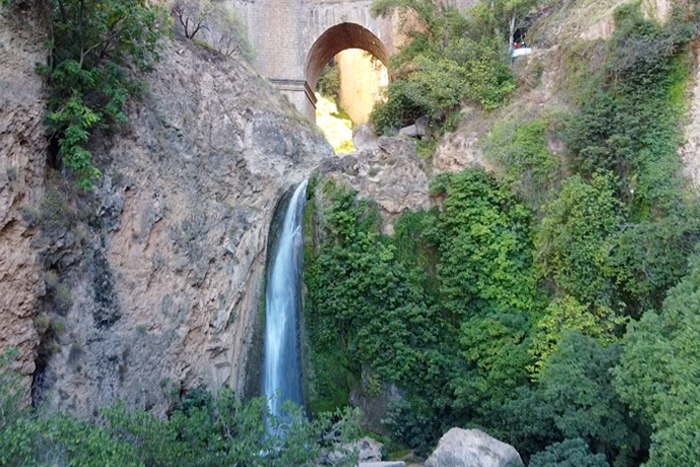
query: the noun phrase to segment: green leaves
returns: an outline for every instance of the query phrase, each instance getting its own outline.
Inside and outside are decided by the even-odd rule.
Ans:
[[[379,133],[389,134],[410,121],[426,114],[439,123],[464,100],[476,103],[487,109],[496,108],[515,88],[515,80],[510,67],[505,43],[494,38],[492,29],[475,35],[476,28],[471,27],[470,19],[456,8],[424,0],[384,0],[374,2],[372,8],[374,14],[386,15],[395,10],[404,18],[408,11],[416,14],[412,18],[420,23],[420,27],[405,31],[412,39],[392,57],[392,67],[397,70],[397,78],[387,88],[388,101],[376,104],[371,117]]]
[[[529,467],[610,467],[604,455],[600,454],[592,454],[587,444],[580,438],[566,440],[560,443],[555,443],[549,446],[543,451],[533,456],[530,461]]]
[[[677,462],[681,465],[690,465],[692,460],[700,457],[698,446],[699,420],[696,408],[700,402],[700,365],[697,359],[700,348],[697,337],[700,332],[700,264],[697,257],[692,257],[689,274],[677,286],[670,290],[660,313],[647,311],[638,323],[633,323],[624,339],[625,349],[621,359],[621,364],[615,371],[615,388],[634,411],[642,415],[655,429],[648,466],[670,465]]]
[[[153,61],[158,59],[159,41],[168,28],[169,20],[161,7],[152,7],[144,0],[51,0],[54,37],[50,44],[51,50],[50,66],[37,68],[39,72],[47,76],[52,89],[47,117],[49,125],[59,137],[60,153],[67,168],[76,174],[78,186],[88,189],[102,173],[92,164],[92,156],[88,148],[90,137],[96,129],[127,121],[124,107],[129,96],[139,97],[140,86],[127,75],[126,68],[130,62],[143,71],[149,71]]]
[[[0,424],[0,466],[48,466],[59,465],[87,467],[141,467],[145,466],[178,467],[219,467],[241,465],[256,467],[301,467],[314,465],[322,448],[335,448],[335,443],[355,440],[359,436],[358,413],[350,409],[320,416],[312,421],[305,417],[300,407],[287,402],[283,407],[285,416],[273,417],[268,412],[266,399],[260,398],[244,403],[237,399],[229,389],[223,389],[214,395],[202,390],[196,390],[176,407],[166,420],[142,410],[127,410],[122,403],[103,409],[100,425],[61,414],[42,415],[27,413],[17,414],[6,424]],[[343,463],[335,465],[351,467],[357,463],[352,451]],[[8,395],[7,388],[0,385],[0,402]],[[7,374],[0,371],[0,384]]]
[[[553,186],[559,175],[560,163],[559,159],[549,151],[547,140],[547,126],[545,121],[537,120],[523,123],[513,121],[497,123],[486,137],[480,143],[487,157],[499,163],[504,172],[504,182],[510,185],[512,190],[532,202],[535,207],[539,207],[543,203],[546,194]]]
[[[535,237],[535,245],[539,267],[542,275],[554,281],[558,287],[584,304],[593,304],[610,307],[617,305],[613,278],[607,275],[605,267],[613,242],[612,237],[623,219],[622,208],[613,191],[614,178],[610,174],[596,173],[589,184],[576,174],[563,182],[556,198],[543,207],[545,216],[538,227]]]

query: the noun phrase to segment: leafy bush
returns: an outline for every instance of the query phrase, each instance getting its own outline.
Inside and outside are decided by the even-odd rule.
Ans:
[[[275,418],[269,414],[267,401],[262,397],[243,404],[229,389],[223,389],[214,395],[202,390],[195,391],[178,404],[165,420],[143,410],[128,411],[122,403],[101,410],[101,424],[78,420],[65,414],[43,414],[20,408],[19,376],[7,367],[15,353],[0,357],[0,466],[38,465],[115,466],[135,467],[150,466],[226,466],[235,465],[291,467],[316,465],[322,449],[333,449],[337,443],[350,441],[359,437],[358,413],[350,410],[322,414],[314,420],[307,419],[298,406],[288,403],[284,406],[285,416]],[[356,466],[357,454],[350,452],[338,466]]]
[[[538,227],[535,239],[535,245],[540,273],[546,278],[554,282],[561,289],[584,305],[592,304],[604,307],[611,307],[617,305],[617,299],[614,278],[607,274],[605,267],[613,242],[613,236],[623,219],[622,207],[613,190],[615,178],[611,174],[595,173],[589,183],[576,174],[563,182],[557,196],[543,207],[544,217]]]
[[[323,96],[337,100],[338,100],[340,85],[340,81],[339,68],[332,62],[331,62],[325,66],[317,82],[317,92]]]
[[[630,404],[631,408],[641,415],[655,428],[648,466],[679,465],[690,465],[700,457],[697,428],[699,420],[695,408],[700,402],[700,380],[696,355],[700,351],[697,336],[700,331],[700,262],[697,257],[692,257],[690,273],[675,287],[670,290],[660,313],[648,310],[638,323],[632,323],[624,341],[625,347],[620,366],[615,369],[615,386],[624,401]]]
[[[162,8],[153,6],[145,0],[50,0],[53,36],[50,43],[51,53],[49,65],[39,67],[39,71],[47,76],[51,90],[49,101],[48,125],[56,134],[65,166],[78,176],[78,185],[84,188],[91,187],[92,181],[100,176],[100,171],[92,164],[92,156],[87,147],[92,133],[98,128],[104,128],[128,120],[124,111],[127,97],[141,95],[143,85],[129,78],[128,67],[132,64],[142,71],[150,71],[152,62],[158,59],[159,40],[168,28],[167,16]]]
[[[395,80],[390,83],[387,89],[387,101],[376,104],[370,119],[379,133],[390,134],[407,123],[423,115],[427,115],[436,121],[441,121],[465,99],[479,104],[488,109],[496,107],[514,90],[515,84],[514,76],[508,64],[508,54],[504,44],[493,37],[493,31],[471,37],[469,19],[454,7],[424,0],[376,0],[371,7],[374,15],[386,15],[397,9],[402,15],[409,11],[414,12],[420,26],[410,31],[404,31],[412,40],[392,57],[392,67],[397,70]]]
[[[532,457],[528,467],[610,467],[604,455],[600,454],[592,454],[587,444],[580,438],[575,439],[568,439],[560,443],[555,443],[547,447],[544,452],[539,453]]]
[[[487,158],[497,161],[504,172],[504,181],[510,185],[512,190],[530,200],[538,207],[544,200],[544,196],[553,185],[559,174],[559,159],[548,150],[546,121],[536,120],[522,124],[514,122],[507,122],[497,123],[488,135],[480,143]]]

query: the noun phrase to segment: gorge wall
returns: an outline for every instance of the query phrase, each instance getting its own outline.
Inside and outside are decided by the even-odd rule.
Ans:
[[[189,41],[177,40],[166,45],[162,60],[146,78],[150,87],[143,102],[131,103],[128,123],[115,135],[99,135],[91,148],[104,175],[93,192],[80,192],[47,164],[47,132],[42,123],[45,106],[41,79],[32,69],[44,54],[41,23],[29,27],[20,13],[1,18],[0,135],[3,144],[0,160],[0,270],[2,293],[0,297],[0,348],[20,346],[24,374],[34,374],[33,399],[89,417],[100,406],[122,398],[132,405],[162,412],[169,406],[168,397],[204,384],[214,389],[228,383],[239,395],[245,392],[251,342],[261,317],[259,312],[268,227],[276,201],[286,189],[307,177],[323,158],[334,154],[320,132],[299,116],[274,88],[243,62],[229,60]]]
[[[23,211],[38,204],[43,196],[45,167],[46,131],[42,124],[45,103],[41,77],[34,72],[35,63],[45,61],[44,36],[36,31],[44,30],[39,12],[26,6],[11,15],[0,14],[0,324],[0,349],[7,347],[18,347],[24,355],[18,364],[23,374],[30,375],[36,370],[34,362],[39,338],[33,326],[35,296],[43,294],[44,283],[41,277],[41,269],[31,245],[32,231],[22,219]]]

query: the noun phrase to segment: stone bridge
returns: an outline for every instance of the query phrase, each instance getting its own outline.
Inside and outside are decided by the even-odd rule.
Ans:
[[[315,100],[314,92],[319,75],[328,61],[341,51],[351,48],[364,49],[388,66],[388,58],[399,44],[398,20],[394,18],[373,18],[370,13],[371,0],[233,0],[229,2],[247,25],[248,35],[255,52],[255,64],[259,71],[273,82],[306,117],[315,122]]]

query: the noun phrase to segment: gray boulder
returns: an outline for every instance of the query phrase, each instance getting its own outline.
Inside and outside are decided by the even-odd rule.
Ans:
[[[406,467],[405,462],[401,461],[387,461],[385,462],[365,462],[367,463],[360,462],[357,467]]]
[[[422,116],[415,121],[416,132],[418,136],[424,136],[428,134],[428,128],[429,120],[428,116]]]
[[[425,467],[522,467],[523,463],[517,451],[510,445],[500,441],[477,429],[466,430],[459,428],[451,428],[440,440],[437,448],[425,463]]]
[[[357,150],[375,150],[379,148],[378,142],[378,138],[373,127],[370,123],[365,123],[353,128],[352,136],[353,144]]]
[[[399,134],[411,137],[415,137],[418,136],[417,128],[415,124],[402,128],[399,133]]]
[[[369,437],[366,437],[352,443],[358,449],[358,460],[360,463],[375,462],[381,462],[383,457],[384,448],[383,444]]]
[[[369,437],[366,437],[350,443],[344,443],[336,445],[332,451],[328,452],[325,458],[326,463],[330,465],[339,465],[347,462],[350,457],[356,453],[358,461],[361,467],[365,467],[365,463],[369,467],[397,467],[392,465],[385,466],[381,461],[384,456],[385,449],[383,444]]]

